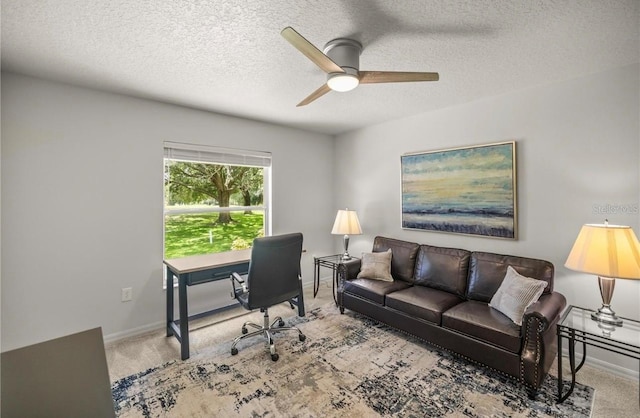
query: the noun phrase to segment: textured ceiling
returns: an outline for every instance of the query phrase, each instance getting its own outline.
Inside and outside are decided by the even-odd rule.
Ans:
[[[3,70],[217,112],[334,134],[510,91],[580,76],[640,61],[640,0],[548,0],[544,1],[470,0],[413,1],[353,0],[287,1],[279,0],[2,0],[1,56]],[[322,72],[280,36],[280,30],[290,25],[320,49],[331,39],[350,36],[364,44],[359,66],[364,70],[409,71],[439,71],[439,82],[362,85],[348,93],[331,92],[306,107],[296,108],[296,104],[326,81]]]

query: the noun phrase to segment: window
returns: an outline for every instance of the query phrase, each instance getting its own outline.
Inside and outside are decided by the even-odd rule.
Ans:
[[[165,142],[164,159],[164,258],[169,259],[250,248],[254,238],[270,235],[270,177],[271,157],[269,153],[220,148]]]

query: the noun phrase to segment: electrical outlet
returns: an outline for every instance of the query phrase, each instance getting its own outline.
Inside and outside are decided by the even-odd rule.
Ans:
[[[132,299],[132,288],[130,287],[126,288],[122,288],[121,291],[121,301],[124,302],[131,301]]]

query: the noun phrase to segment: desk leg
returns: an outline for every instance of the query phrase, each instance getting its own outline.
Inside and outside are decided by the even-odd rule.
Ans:
[[[173,332],[171,326],[174,320],[174,300],[173,277],[173,272],[166,266],[166,276],[165,280],[166,290],[166,333],[167,337],[173,336]]]
[[[187,292],[186,277],[180,274],[179,281],[179,303],[180,325],[180,331],[181,355],[181,359],[185,360],[189,358],[189,336],[188,321]]]

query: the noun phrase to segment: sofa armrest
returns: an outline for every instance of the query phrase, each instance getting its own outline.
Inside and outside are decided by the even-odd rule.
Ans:
[[[346,261],[341,264],[341,270],[342,276],[340,277],[344,280],[351,280],[355,279],[360,271],[361,265],[361,259],[352,259],[347,261]]]
[[[541,387],[542,382],[555,358],[557,350],[556,335],[556,325],[566,305],[566,299],[561,293],[554,292],[544,295],[525,312],[521,330],[523,341],[521,357],[521,381],[535,393]]]
[[[547,331],[551,325],[556,323],[559,317],[566,306],[566,299],[562,294],[555,292],[548,294],[543,294],[536,303],[530,306],[524,314],[523,324],[530,324],[532,317],[535,317],[537,324],[540,329],[539,331],[543,333]],[[526,331],[523,326],[523,334],[526,335]]]

